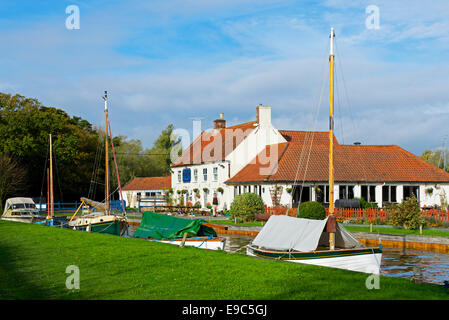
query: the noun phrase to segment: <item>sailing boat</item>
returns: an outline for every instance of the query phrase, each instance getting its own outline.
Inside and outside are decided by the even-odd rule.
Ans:
[[[109,123],[108,121],[107,92],[106,90],[103,98],[105,102],[105,108],[104,112],[105,116],[105,153],[106,157],[105,164],[105,203],[95,201],[85,198],[81,198],[81,204],[69,221],[69,227],[75,230],[79,230],[111,234],[117,235],[121,235],[128,229],[128,225],[126,217],[126,212],[123,206],[123,213],[120,215],[111,213],[109,195],[109,170],[108,147],[108,133]],[[89,214],[83,215],[75,217],[82,207],[94,207],[96,211],[91,211],[88,208]],[[116,167],[117,175],[118,177],[118,171]],[[112,142],[112,135],[111,137],[111,144]]]
[[[337,222],[334,213],[334,191],[333,144],[333,119],[334,99],[333,95],[334,75],[334,29],[331,27],[330,40],[330,54],[329,58],[330,68],[330,92],[329,161],[329,187],[330,191],[329,216],[323,220],[316,220],[290,217],[286,216],[271,216],[263,228],[252,242],[247,247],[247,255],[286,261],[324,266],[375,274],[379,274],[382,254],[382,246],[376,247],[366,247],[355,239],[353,235]]]
[[[55,217],[54,212],[54,203],[53,180],[53,155],[52,136],[53,135],[49,134],[49,157],[50,167],[47,171],[47,186],[48,190],[47,195],[48,200],[47,207],[47,215],[46,219],[36,222],[38,224],[43,224],[49,226],[58,226],[67,227],[66,221],[66,217]]]

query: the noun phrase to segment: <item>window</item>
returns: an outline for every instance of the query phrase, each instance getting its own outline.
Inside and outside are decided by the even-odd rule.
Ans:
[[[396,186],[391,186],[385,185],[383,186],[382,187],[382,202],[397,202],[396,191]]]
[[[403,198],[404,200],[413,196],[414,195],[418,200],[419,202],[419,187],[417,186],[403,186]]]
[[[181,171],[178,171],[178,182],[181,183]]]
[[[203,168],[203,181],[207,181],[207,168]]]
[[[375,187],[376,186],[372,186],[362,185],[361,188],[361,196],[365,201],[370,202],[376,202]]]
[[[241,192],[241,187],[239,184],[238,189],[238,193],[240,196]]]
[[[339,188],[339,199],[353,199],[354,197],[354,186],[348,185],[340,185]]]
[[[150,197],[150,192],[146,192],[145,195],[146,197]]]
[[[315,188],[316,194],[316,201],[322,203],[329,203],[329,186],[327,185],[320,185]]]
[[[214,181],[218,181],[218,167],[214,167],[213,170],[213,175]]]
[[[193,173],[194,171],[194,182],[198,182],[198,169],[194,169]]]

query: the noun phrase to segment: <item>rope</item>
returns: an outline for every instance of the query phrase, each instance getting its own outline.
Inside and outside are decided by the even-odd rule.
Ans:
[[[303,145],[302,145],[300,157],[297,168],[293,185],[292,192],[292,197],[294,196],[296,187],[296,181],[298,180],[299,170],[304,158],[304,148],[307,144],[310,134],[311,136],[310,145],[307,158],[306,166],[304,172],[299,198],[299,204],[301,203],[302,193],[304,189],[304,185],[308,169],[308,165],[310,158],[311,150],[313,143],[315,132],[317,120],[318,117],[323,95],[325,81],[325,77],[323,76],[325,68],[328,63],[323,63],[321,74],[322,81],[321,88],[319,92],[318,101],[318,107],[316,111],[313,123],[313,132],[308,131],[305,136]],[[329,44],[327,41],[327,49],[329,48]],[[288,213],[288,207],[286,210],[286,216]],[[316,96],[314,100],[318,100]]]

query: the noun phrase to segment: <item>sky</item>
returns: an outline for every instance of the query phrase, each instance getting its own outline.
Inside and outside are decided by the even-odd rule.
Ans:
[[[352,144],[355,140],[365,144],[398,145],[417,155],[428,149],[440,149],[449,130],[449,63],[449,4],[448,0],[370,1],[354,0],[301,1],[261,0],[185,0],[11,1],[1,0],[0,8],[0,92],[36,97],[42,104],[63,109],[71,116],[79,116],[95,125],[103,125],[103,93],[107,89],[109,98],[109,115],[113,134],[141,140],[144,147],[150,147],[163,129],[170,124],[193,133],[193,119],[201,119],[201,129],[210,129],[221,112],[229,125],[255,120],[257,104],[269,105],[272,109],[272,121],[277,129],[328,131],[328,81],[329,29],[334,26],[336,35],[335,134],[340,143]],[[75,6],[79,10],[78,21],[71,10],[66,11],[69,6]]]

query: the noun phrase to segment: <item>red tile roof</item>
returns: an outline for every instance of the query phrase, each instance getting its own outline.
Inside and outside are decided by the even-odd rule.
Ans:
[[[286,143],[268,146],[254,160],[225,183],[232,184],[254,182],[291,182],[295,181],[324,182],[328,181],[328,156],[328,132],[323,132],[280,131],[289,142]],[[334,181],[341,182],[449,182],[449,173],[395,145],[340,145],[334,137]],[[261,174],[260,169],[267,169],[269,165],[257,159],[266,159],[265,153],[269,154],[277,147],[277,163],[269,173]]]
[[[162,177],[136,177],[124,187],[121,189],[125,191],[140,190],[165,190],[171,188],[171,176],[164,176]]]
[[[202,132],[188,148],[183,152],[181,156],[176,159],[172,165],[173,167],[194,164],[224,160],[226,156],[234,150],[252,131],[255,127],[255,121],[216,130],[213,130],[209,132]]]

